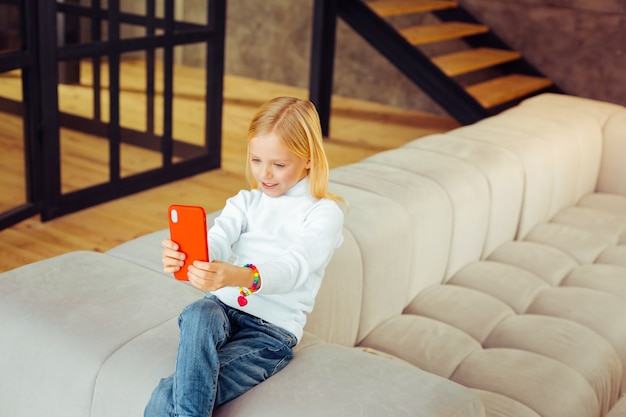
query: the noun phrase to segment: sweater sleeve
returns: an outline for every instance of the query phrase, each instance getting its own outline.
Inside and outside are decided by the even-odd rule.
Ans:
[[[340,246],[343,240],[342,229],[344,216],[342,210],[332,200],[321,200],[324,202],[315,206],[305,219],[301,233],[289,248],[270,262],[256,265],[261,277],[261,285],[259,292],[265,294],[282,294],[289,293],[304,286],[311,287],[316,292],[321,284],[323,273],[333,254],[335,249]],[[316,279],[315,283],[306,283],[310,279]]]
[[[216,218],[213,225],[208,232],[209,252],[210,261],[217,260],[227,262],[233,255],[233,246],[237,241],[242,231],[246,226],[246,219],[245,215],[249,191],[242,190],[236,195],[228,199],[220,215]]]

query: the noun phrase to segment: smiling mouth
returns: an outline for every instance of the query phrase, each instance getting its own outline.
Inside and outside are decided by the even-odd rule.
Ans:
[[[261,182],[261,183],[264,188],[270,189],[274,188],[279,184],[275,183],[271,183]]]

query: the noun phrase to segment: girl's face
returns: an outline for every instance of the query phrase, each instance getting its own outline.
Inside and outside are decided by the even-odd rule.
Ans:
[[[310,161],[305,158],[300,157],[290,151],[284,143],[273,133],[254,137],[249,141],[250,165],[251,174],[255,178],[264,194],[273,197],[277,197],[283,194],[308,175],[308,170],[310,166]]]

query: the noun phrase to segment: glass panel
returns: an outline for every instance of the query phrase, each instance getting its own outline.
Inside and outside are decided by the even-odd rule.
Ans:
[[[146,15],[146,2],[142,0],[143,1],[120,1],[120,11],[124,13],[129,13],[142,15]]]
[[[85,17],[80,17],[79,20],[80,38],[82,43],[89,43],[94,41],[92,34],[92,19]]]
[[[58,42],[60,46],[76,44],[80,43],[81,32],[80,27],[81,20],[78,16],[67,13],[57,13],[57,28]]]
[[[23,123],[21,117],[6,113],[0,111],[0,124],[3,128],[0,131],[0,170],[3,174],[0,178],[0,189],[2,189],[2,193],[0,193],[0,212],[4,212],[27,202],[26,195],[26,186]]]
[[[58,86],[58,98],[60,111],[71,114],[88,118],[93,118],[93,107],[94,93],[91,87],[92,83],[91,61],[87,60],[81,61],[59,62],[58,66],[59,70],[59,79],[61,83]],[[73,78],[71,74],[76,74],[77,80]],[[67,74],[65,80],[63,73]]]
[[[73,61],[60,61],[58,67],[58,72],[59,82],[65,84],[78,84],[80,81],[80,61],[75,60]]]
[[[19,9],[17,5],[0,4],[0,53],[20,50],[22,46],[20,30],[20,20]]]
[[[101,20],[100,21],[100,40],[103,41],[108,41],[108,21],[109,20],[103,19]]]
[[[65,13],[57,13],[57,33],[59,40],[59,45],[85,44],[93,42],[104,41],[108,40],[108,22],[106,19],[100,20],[97,14],[91,17],[73,15]],[[132,34],[132,30],[121,27],[121,37],[125,37],[125,31]],[[91,16],[92,9],[87,5],[81,4],[85,9],[89,11]],[[94,32],[94,27],[98,29]]]
[[[122,143],[120,152],[121,162],[121,176],[124,177],[158,168],[162,166],[162,155],[160,150],[151,150],[142,146],[134,145],[126,143]],[[152,139],[153,143],[156,140]]]
[[[17,101],[22,101],[22,83],[21,81],[22,73],[20,69],[16,69],[8,72],[0,73],[0,97],[1,97]]]
[[[123,54],[121,61],[120,82],[120,122],[122,126],[131,130],[122,133],[121,160],[121,176],[127,176],[157,168],[162,166],[162,156],[158,139],[148,132],[152,130],[148,125],[149,117],[148,112],[152,100],[153,119],[162,121],[162,110],[158,116],[154,115],[157,110],[155,101],[147,96],[147,86],[148,72],[146,56],[146,51]],[[159,127],[162,132],[162,122]],[[162,90],[155,94],[162,94]]]
[[[135,38],[142,37],[146,37],[147,33],[145,26],[142,26],[122,23],[120,26],[120,38],[123,39]]]
[[[121,126],[132,129],[142,131],[147,131],[146,118],[146,70],[145,51],[130,53],[121,55],[120,80],[120,122]]]
[[[61,128],[59,133],[60,137],[62,194],[88,187],[94,185],[107,182],[109,179],[109,156],[108,141],[104,138],[65,128]]]
[[[175,16],[177,21],[181,20],[185,22],[203,25],[208,25],[207,16],[208,16],[207,7],[207,1],[197,0],[190,0],[183,2],[176,2],[177,8]]]
[[[24,143],[24,128],[21,116],[6,112],[0,111],[0,156],[0,190],[0,212],[4,212],[21,205],[27,202]],[[18,101],[22,100],[21,90],[22,86],[20,69],[0,74],[0,96]],[[19,107],[24,108],[20,103]]]
[[[165,0],[154,0],[155,2],[155,16],[158,18],[164,18],[165,14],[164,13],[165,4]]]
[[[163,48],[155,48],[154,73],[154,112],[153,129],[155,134],[161,136],[163,135],[164,122],[163,111],[163,89],[164,85],[163,68],[163,63],[162,59],[163,55]]]
[[[205,136],[206,114],[206,76],[204,66],[206,58],[206,44],[201,43],[174,47],[174,54],[175,59],[174,74],[173,124],[173,137],[183,142],[200,146],[204,146]],[[197,153],[205,153],[204,148]]]

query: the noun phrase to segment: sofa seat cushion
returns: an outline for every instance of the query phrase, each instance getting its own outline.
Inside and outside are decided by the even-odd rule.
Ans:
[[[163,274],[162,253],[162,240],[170,237],[169,229],[163,229],[158,231],[147,234],[114,247],[106,252],[107,254],[136,264],[153,271]],[[173,279],[173,275],[168,276]]]
[[[608,409],[615,400],[614,386],[611,378],[621,378],[621,364],[616,365],[604,359],[601,350],[586,351],[575,346],[574,350],[580,361],[590,361],[599,366],[595,372],[588,368],[580,367],[587,371],[585,375],[560,360],[524,348],[524,344],[520,343],[520,348],[483,348],[475,339],[451,325],[426,317],[409,314],[404,314],[382,324],[362,341],[362,345],[387,352],[420,368],[448,378],[465,386],[491,392],[511,399],[508,405],[519,403],[542,416],[598,416],[601,409]],[[588,336],[590,331],[583,326],[579,326],[566,337]],[[550,343],[550,336],[547,340],[533,339],[538,351],[540,343]],[[603,340],[596,335],[592,335],[592,340]],[[573,326],[563,326],[565,332]],[[490,405],[485,402],[485,408],[489,411]]]
[[[582,197],[577,205],[580,207],[590,208],[602,212],[609,213],[615,218],[619,220],[622,232],[620,236],[619,242],[623,244],[626,243],[626,196],[597,192],[588,194]]]
[[[561,362],[575,370],[587,380],[596,393],[601,409],[601,415],[605,414],[621,395],[622,367],[620,359],[611,345],[589,328],[573,321],[552,317],[528,314],[511,316],[502,321],[491,333],[482,345],[486,348],[515,348],[537,353]]]
[[[419,408],[424,416],[435,415],[454,417],[482,417],[482,404],[469,390],[448,380],[422,371],[406,363],[392,361],[382,356],[377,357],[357,349],[326,343],[306,332],[304,338],[295,349],[296,354],[289,366],[251,391],[216,410],[214,416],[290,416],[295,414],[303,416],[333,415],[344,412],[350,416],[350,407],[359,406],[359,415],[372,417],[381,415],[408,416]],[[173,373],[178,340],[177,320],[171,320],[137,337],[107,360],[99,375],[94,395],[92,417],[141,415],[148,397],[160,378]],[[451,404],[441,400],[448,395]]]
[[[626,285],[626,245],[618,245],[610,247],[602,252],[593,264],[580,264],[571,256],[561,250],[542,243],[522,241],[515,241],[503,244],[490,255],[488,260],[515,266],[519,268],[530,272],[540,277],[551,286],[578,286],[600,290],[619,296],[625,300],[624,291],[624,285]]]
[[[597,260],[598,263],[604,263],[608,264],[619,265],[626,268],[626,244],[622,244],[617,246],[608,248],[600,254]]]
[[[623,218],[609,212],[592,208],[579,206],[572,206],[562,210],[553,217],[550,221],[552,223],[569,225],[588,230],[595,234],[597,234],[608,241],[612,245],[618,244],[624,235],[626,228],[626,224],[622,224]]]
[[[0,401],[3,405],[3,414],[19,417],[49,415],[51,403],[69,417],[141,415],[151,393],[159,380],[173,372],[178,342],[177,319],[183,307],[205,295],[201,291],[164,275],[110,255],[92,252],[73,252],[61,256],[21,267],[3,274],[0,283],[0,329],[4,338],[0,346],[0,369],[4,370],[0,384]],[[287,416],[348,415],[377,416],[384,415],[403,416],[484,417],[484,409],[476,395],[461,385],[419,369],[407,363],[365,353],[361,350],[322,342],[307,334],[308,340],[304,340],[296,347],[296,356],[290,365],[274,377],[220,409],[215,415],[262,416]]]
[[[527,406],[506,396],[492,392],[478,389],[472,389],[484,404],[486,413],[486,417],[542,417]]]
[[[626,396],[622,396],[620,400],[611,410],[606,416],[607,417],[626,417]]]
[[[607,264],[597,263],[599,264],[585,265],[578,266],[568,274],[560,285],[582,287],[594,289],[615,295],[626,301],[626,267],[612,264]]]
[[[591,193],[582,197],[576,206],[568,207],[561,210],[548,222],[539,224],[529,233],[525,240],[542,243],[562,251],[570,255],[580,264],[605,263],[612,263],[623,266],[626,262],[626,252],[624,248],[626,244],[626,196],[603,193]]]
[[[482,261],[466,266],[449,281],[448,285],[457,285],[479,291],[497,298],[508,305],[519,314],[537,314],[548,316],[559,317],[577,322],[586,326],[605,338],[613,347],[622,361],[626,365],[626,329],[623,325],[626,320],[626,301],[613,294],[594,289],[570,286],[551,287],[541,279],[526,269],[491,261]],[[419,296],[413,303],[420,303]]]
[[[464,332],[448,324],[422,316],[403,314],[388,320],[377,327],[361,342],[360,346],[375,349],[390,354],[406,361],[424,370],[449,379],[460,363],[474,351],[482,349],[480,343]]]
[[[600,408],[596,394],[586,379],[574,370],[561,362],[535,353],[515,349],[493,348],[475,351],[462,362],[452,376],[452,380],[469,387],[497,393],[522,403],[543,417],[579,417],[600,415]]]
[[[524,269],[502,263],[490,261],[470,263],[451,278],[447,283],[474,289],[493,296],[503,301],[518,313],[524,313],[540,291],[551,287],[546,282],[534,274]]]
[[[558,286],[562,281],[578,264],[573,257],[562,251],[542,243],[525,241],[511,241],[503,244],[490,254],[487,260],[493,261],[515,266],[528,271],[541,278],[550,286]]]
[[[611,242],[600,233],[596,233],[580,227],[554,223],[543,223],[535,227],[527,236],[525,240],[539,243],[559,249],[573,257],[578,263],[582,264],[593,263],[600,255],[605,250],[611,246]]]
[[[470,390],[456,383],[424,371],[404,362],[369,353],[360,349],[325,343],[305,342],[293,360],[285,369],[240,397],[220,407],[215,413],[215,417],[226,416],[256,417],[295,416],[307,417],[328,416],[348,416],[377,417],[382,416],[405,417],[484,417],[484,408],[478,397]]]
[[[561,362],[577,372],[586,379],[596,394],[600,408],[606,411],[615,402],[620,391],[623,373],[621,361],[612,345],[606,340],[588,327],[570,320],[543,315],[516,314],[514,310],[496,297],[475,289],[446,284],[431,287],[425,290],[415,298],[405,311],[406,315],[415,315],[424,316],[451,327],[471,336],[481,343],[482,348],[509,348],[536,353]],[[406,342],[401,346],[395,341],[387,350],[420,366],[414,356],[421,357],[423,352],[410,351],[411,344]],[[364,343],[376,343],[380,349],[384,343],[383,338],[378,335],[383,329],[377,329]],[[414,329],[396,329],[397,334],[408,334],[418,332]],[[437,343],[432,341],[430,350],[437,351]],[[429,364],[429,371],[437,373],[441,372]],[[389,322],[380,328],[389,328]],[[439,345],[445,344],[445,340],[441,339]],[[415,342],[417,347],[425,344]]]
[[[173,373],[176,360],[176,355],[179,337],[178,328],[178,315],[160,325],[148,330],[127,343],[107,359],[100,370],[94,391],[91,417],[126,416],[141,416],[153,390],[157,385],[160,379]]]
[[[137,338],[177,317],[184,306],[203,296],[202,292],[131,263],[103,254],[92,252],[72,252],[57,257],[31,264],[3,273],[0,282],[0,331],[3,341],[0,345],[0,365],[3,375],[0,379],[0,392],[3,414],[16,417],[23,416],[49,415],[49,404],[53,404],[68,417],[90,416],[93,396],[101,370],[109,360]],[[144,390],[143,395],[124,402],[130,408],[136,403],[146,405],[148,392]],[[145,370],[129,361],[127,372],[142,374]],[[124,384],[133,387],[132,379]]]
[[[626,324],[626,303],[614,295],[595,290],[576,287],[558,287],[541,291],[526,312],[530,314],[538,314],[564,318],[582,324],[591,329],[611,343],[624,365],[626,366]]]
[[[454,285],[435,285],[424,290],[408,305],[404,312],[408,315],[415,315],[427,317],[453,326],[482,344],[496,326],[506,318],[515,314],[514,310],[504,302],[490,295],[472,289]]]

